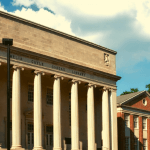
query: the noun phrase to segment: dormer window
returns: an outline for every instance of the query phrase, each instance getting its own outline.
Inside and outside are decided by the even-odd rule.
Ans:
[[[147,102],[145,98],[142,100],[143,105],[146,106],[147,104]]]

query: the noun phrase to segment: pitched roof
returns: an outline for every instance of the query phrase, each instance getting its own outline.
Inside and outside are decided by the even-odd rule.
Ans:
[[[143,90],[145,91],[141,91],[137,92],[124,95],[118,96],[117,99],[117,104],[122,104],[130,100],[135,97],[140,95],[146,92],[148,95],[149,97],[150,95],[147,91]]]

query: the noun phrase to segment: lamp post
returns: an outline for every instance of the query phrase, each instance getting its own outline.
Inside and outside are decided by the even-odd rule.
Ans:
[[[7,150],[10,150],[10,46],[13,45],[13,39],[11,39],[3,38],[2,41],[3,44],[6,45],[7,45]]]

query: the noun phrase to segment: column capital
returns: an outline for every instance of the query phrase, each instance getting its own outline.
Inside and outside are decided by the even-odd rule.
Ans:
[[[59,78],[62,80],[64,79],[64,77],[60,75],[54,74],[55,75],[51,75],[51,77],[56,79]]]
[[[73,83],[78,82],[76,83],[81,84],[81,81],[74,79],[70,79],[69,82]]]
[[[40,73],[41,75],[45,75],[45,73],[41,71],[37,70],[32,71],[35,73],[33,74],[37,74],[36,75]]]
[[[108,87],[102,87],[98,89],[101,91],[105,91],[109,89]]]
[[[15,70],[19,69],[23,71],[25,69],[22,67],[17,65],[13,65],[12,69],[13,68]]]
[[[112,92],[114,92],[118,90],[114,88],[113,88],[109,88],[108,90]]]
[[[92,83],[86,83],[85,86],[90,87],[94,86],[93,87],[95,88],[98,87],[94,84]]]

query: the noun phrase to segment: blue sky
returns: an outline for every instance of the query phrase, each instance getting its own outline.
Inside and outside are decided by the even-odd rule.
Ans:
[[[150,0],[132,0],[128,1],[124,0],[106,0],[104,1],[96,0],[34,0],[0,0],[0,10],[8,12],[18,16],[44,25],[84,39],[117,51],[116,62],[116,66],[117,74],[123,78],[117,82],[117,95],[120,95],[123,91],[127,90],[127,92],[131,88],[137,88],[141,91],[142,90],[147,90],[145,87],[146,84],[150,84]]]

